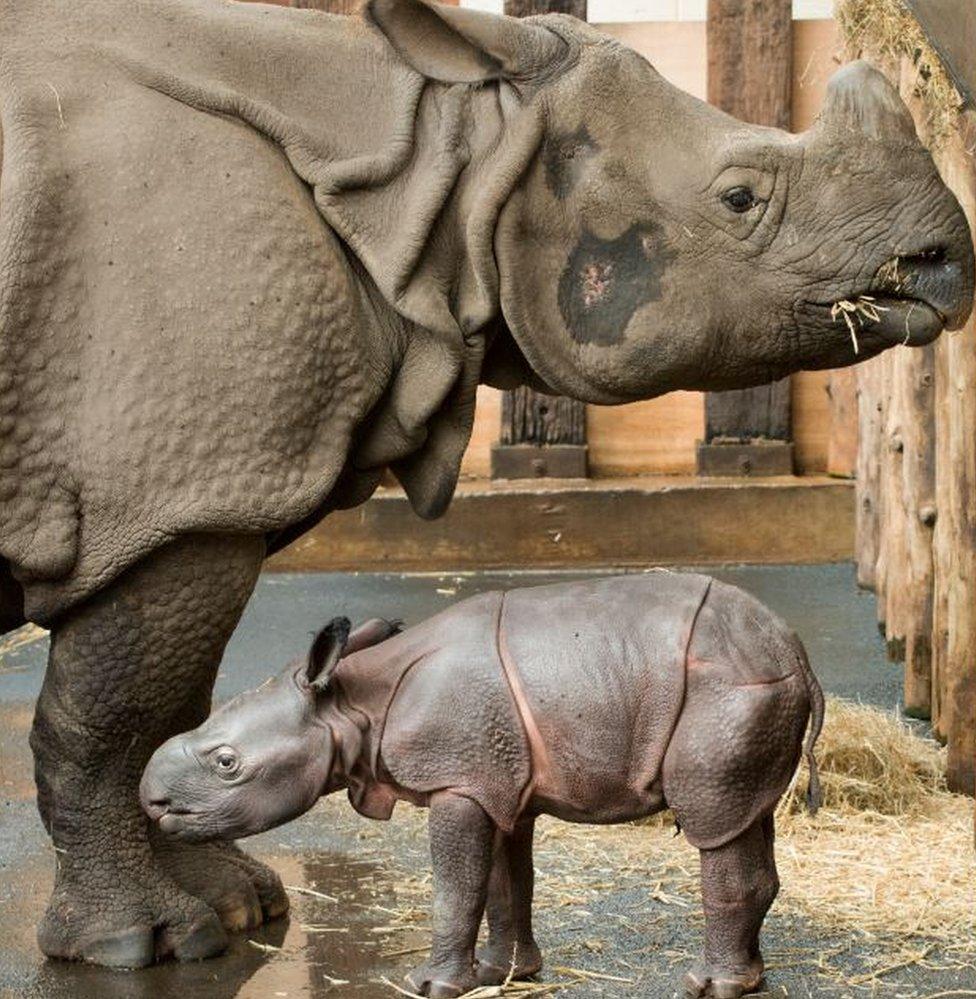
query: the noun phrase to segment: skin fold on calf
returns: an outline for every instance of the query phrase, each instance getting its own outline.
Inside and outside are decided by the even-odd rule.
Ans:
[[[479,984],[498,984],[508,976],[529,977],[543,964],[532,930],[532,826],[541,813],[584,824],[625,822],[671,807],[684,834],[701,852],[706,927],[703,955],[684,979],[689,995],[731,999],[759,988],[764,969],[759,947],[760,926],[778,888],[773,848],[773,812],[805,749],[811,766],[810,804],[815,808],[819,798],[813,747],[823,722],[823,697],[798,638],[767,608],[735,587],[695,574],[658,572],[479,595],[406,630],[376,619],[350,634],[348,620],[337,617],[317,636],[307,659],[219,708],[199,728],[166,741],[153,755],[141,781],[141,802],[149,815],[168,836],[185,843],[244,836],[276,826],[308,810],[320,796],[344,789],[360,814],[386,820],[399,799],[428,808],[434,877],[433,940],[429,961],[408,976],[411,988],[423,996],[458,996]],[[488,920],[488,943],[474,953],[482,916]]]

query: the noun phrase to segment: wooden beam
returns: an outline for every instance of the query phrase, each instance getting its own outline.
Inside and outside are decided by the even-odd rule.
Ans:
[[[849,367],[830,371],[828,389],[830,404],[830,434],[828,443],[827,470],[829,475],[847,478],[854,478],[857,459],[858,423],[857,390],[856,368]]]
[[[884,354],[856,366],[858,429],[859,443],[856,470],[856,556],[857,584],[865,589],[877,590],[879,586],[878,573],[881,509],[883,497],[880,482],[880,457],[886,395],[883,380]]]
[[[792,0],[709,0],[706,32],[708,52],[708,101],[744,121],[789,129],[792,94]],[[706,422],[704,440],[698,447],[698,474],[790,474],[793,470],[790,380],[785,379],[771,385],[723,393],[708,393],[706,400]],[[749,446],[762,441],[764,461],[759,467]]]
[[[940,537],[950,550],[936,561],[948,570],[940,582],[945,588],[945,622],[947,641],[939,678],[941,683],[940,726],[948,740],[947,780],[951,789],[972,795],[976,789],[976,669],[973,651],[976,647],[976,512],[976,318],[972,315],[963,329],[941,337],[937,350],[946,352],[945,363],[939,367],[948,377],[944,396],[945,412],[936,416],[948,435],[944,462],[936,465],[938,517],[949,519]],[[959,128],[937,152],[937,162],[943,177],[966,211],[971,227],[976,225],[976,168],[970,151],[976,147],[976,113],[968,112],[960,117]]]
[[[305,9],[315,9],[335,14],[349,15],[358,13],[366,0],[291,0],[291,7]]]
[[[493,479],[547,478],[577,478],[587,476],[586,411],[585,404],[576,400],[544,395],[524,387],[503,394],[500,440],[492,448],[491,474]],[[504,11],[509,16],[522,17],[550,13],[568,14],[585,21],[587,15],[586,0],[505,0]]]
[[[853,551],[854,509],[852,482],[820,476],[705,481],[695,476],[658,476],[620,479],[592,479],[569,484],[541,480],[512,483],[462,482],[446,514],[435,522],[418,520],[401,489],[381,488],[368,502],[350,510],[337,511],[268,561],[269,571],[473,571],[503,569],[709,564],[743,561],[761,563],[828,562],[850,559]]]

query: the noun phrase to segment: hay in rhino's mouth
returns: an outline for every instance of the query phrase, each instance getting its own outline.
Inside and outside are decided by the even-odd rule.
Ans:
[[[868,340],[868,349],[875,353],[879,347],[897,345],[922,346],[935,340],[950,321],[946,312],[954,313],[958,293],[959,270],[957,265],[947,258],[945,249],[935,247],[910,254],[895,256],[881,265],[868,286],[850,291],[847,295],[828,302],[812,303],[825,321],[847,329],[855,356],[861,352],[860,341],[862,337]]]
[[[889,345],[923,346],[935,340],[946,326],[946,317],[935,307],[922,299],[882,294],[861,294],[852,299],[841,299],[829,305],[831,322],[845,324],[850,335],[854,353],[859,354],[859,335],[865,333],[884,341]]]

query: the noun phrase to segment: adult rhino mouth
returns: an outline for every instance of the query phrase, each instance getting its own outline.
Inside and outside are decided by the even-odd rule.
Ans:
[[[914,254],[896,256],[883,263],[869,284],[859,291],[828,303],[815,303],[816,310],[828,314],[831,323],[845,325],[850,335],[855,353],[859,352],[859,341],[863,339],[872,346],[923,346],[934,341],[945,328],[960,325],[966,318],[971,287],[959,263],[949,259],[943,248],[934,248]]]

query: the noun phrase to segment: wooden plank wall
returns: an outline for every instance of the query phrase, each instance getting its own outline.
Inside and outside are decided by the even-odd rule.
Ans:
[[[702,437],[704,426],[704,402],[701,393],[678,392],[645,402],[618,407],[589,407],[587,416],[590,469],[593,476],[610,477],[646,474],[695,474],[695,442]],[[706,84],[705,22],[608,23],[596,27],[642,53],[670,81],[704,100]],[[797,131],[808,128],[819,109],[827,79],[837,67],[838,37],[833,21],[795,21],[794,26],[794,62],[795,72],[792,118]],[[830,372],[801,372],[793,378],[792,399],[797,471],[806,474],[827,472],[831,437]],[[473,437],[461,473],[467,478],[483,478],[489,475],[490,449],[499,432],[499,393],[484,386],[479,393],[479,405]]]
[[[948,743],[948,780],[952,789],[972,794],[976,785],[976,669],[972,666],[976,644],[976,472],[976,317],[960,331],[943,335],[935,345],[921,349],[895,348],[859,367],[857,375],[860,432],[857,485],[857,559],[859,584],[876,591],[879,624],[886,635],[890,659],[904,662],[906,712],[931,721],[934,731]],[[976,112],[961,116],[961,127],[935,152],[940,171],[961,202],[976,232]]]

